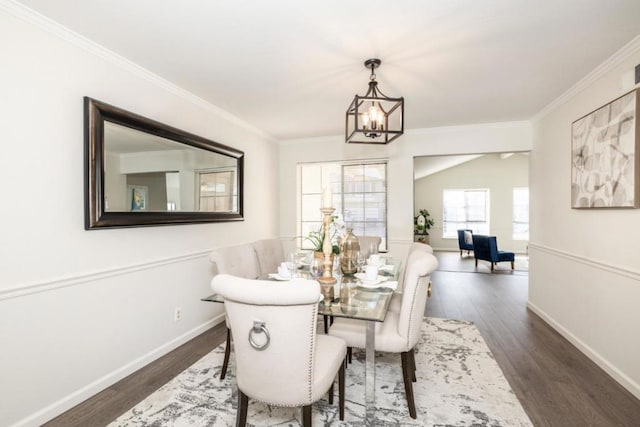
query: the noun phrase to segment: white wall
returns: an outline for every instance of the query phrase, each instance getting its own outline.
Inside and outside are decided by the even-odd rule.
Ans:
[[[528,169],[529,155],[518,153],[502,159],[500,154],[493,154],[484,156],[420,179],[415,181],[415,212],[421,209],[427,209],[435,223],[429,232],[430,244],[434,249],[445,250],[458,250],[458,238],[442,238],[443,202],[443,189],[489,189],[489,217],[490,227],[489,234],[496,235],[499,249],[522,253],[526,252],[527,241],[513,240],[513,187],[528,187]]]
[[[571,126],[572,122],[627,92],[633,88],[633,69],[640,61],[640,38],[636,38],[633,42],[571,90],[537,119],[533,126],[534,134],[530,176],[531,222],[529,306],[538,313],[632,392],[640,398],[640,273],[637,243],[640,239],[640,209],[589,209],[575,210],[570,208],[571,164]]]
[[[198,301],[210,293],[211,269],[207,254],[213,248],[277,235],[279,213],[277,205],[278,176],[267,172],[278,169],[277,149],[274,143],[233,117],[139,68],[9,2],[0,2],[0,108],[3,153],[0,157],[0,237],[0,425],[39,425],[218,322],[223,307]],[[90,96],[150,118],[245,151],[245,222],[84,231],[83,213],[83,96]],[[183,307],[183,321],[174,323],[174,307]]]
[[[397,140],[385,146],[354,144],[345,144],[343,136],[282,141],[280,149],[280,203],[281,207],[280,232],[283,238],[297,236],[296,225],[296,163],[307,162],[365,159],[388,159],[387,181],[388,189],[388,235],[390,252],[403,258],[408,246],[413,240],[414,157],[426,155],[494,153],[516,151],[528,151],[531,147],[531,135],[529,122],[502,123],[426,129],[407,132]]]

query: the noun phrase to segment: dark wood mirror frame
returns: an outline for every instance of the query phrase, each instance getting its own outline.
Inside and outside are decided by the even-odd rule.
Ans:
[[[93,99],[85,96],[84,100],[85,166],[85,229],[151,226],[234,221],[243,221],[243,175],[244,152],[235,149],[172,127]],[[105,154],[104,125],[105,121],[164,138],[199,149],[205,150],[235,159],[237,174],[237,210],[230,212],[172,211],[147,211],[143,212],[109,211],[105,210]]]

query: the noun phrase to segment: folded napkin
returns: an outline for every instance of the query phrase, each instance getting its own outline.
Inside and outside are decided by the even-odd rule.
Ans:
[[[386,264],[379,267],[380,270],[392,272],[394,269],[394,265],[390,265]]]

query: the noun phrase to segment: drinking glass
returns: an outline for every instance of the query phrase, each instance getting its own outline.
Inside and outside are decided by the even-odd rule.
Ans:
[[[311,261],[309,269],[310,274],[313,279],[317,279],[319,276],[320,271],[320,267],[319,262],[317,258],[313,258]]]
[[[369,249],[369,254],[378,254],[378,245],[374,243],[371,243]]]
[[[362,272],[362,269],[365,264],[366,261],[363,253],[359,251],[356,254],[355,261],[357,269],[358,272]]]
[[[296,255],[295,253],[291,253],[288,258],[287,264],[287,268],[289,269],[291,276],[292,279],[296,277],[297,273],[297,264]]]

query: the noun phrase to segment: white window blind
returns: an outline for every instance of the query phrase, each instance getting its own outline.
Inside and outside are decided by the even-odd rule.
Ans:
[[[529,240],[529,187],[522,187],[520,188],[513,188],[513,240]]]
[[[198,210],[205,212],[228,212],[237,210],[236,178],[235,170],[205,170],[197,172],[198,183],[197,192]]]
[[[300,211],[298,227],[300,236],[307,236],[309,232],[319,230],[322,223],[322,215],[320,211],[322,192],[325,187],[330,186],[333,193],[333,205],[335,209],[335,213],[348,227],[353,228],[353,233],[357,236],[379,236],[382,240],[379,250],[386,251],[387,245],[386,162],[347,163],[337,162],[299,164]],[[311,249],[310,243],[301,238],[300,245],[301,249]]]
[[[443,192],[443,238],[457,238],[457,229],[470,229],[477,234],[489,234],[489,189],[445,189]]]

